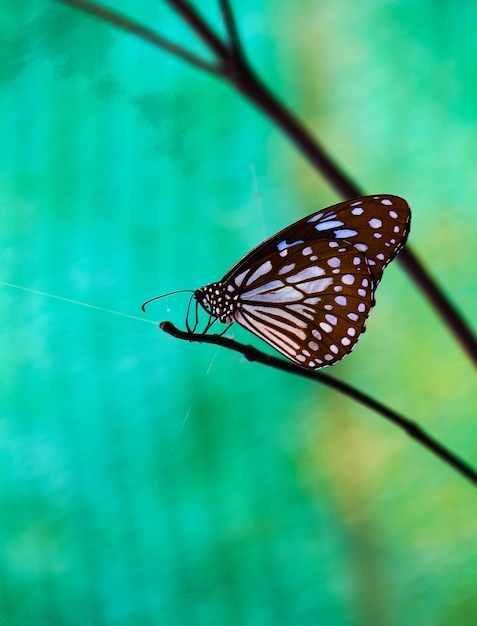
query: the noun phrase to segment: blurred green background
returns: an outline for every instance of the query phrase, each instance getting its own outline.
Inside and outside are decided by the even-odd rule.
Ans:
[[[225,85],[138,40],[63,5],[46,0],[0,3],[0,134],[1,382],[0,445],[0,623],[7,625],[332,625],[470,625],[477,616],[477,490],[381,418],[324,387],[247,362],[234,352],[175,340],[143,320],[171,320],[183,328],[187,294],[156,302],[143,315],[139,305],[148,298],[174,289],[193,289],[220,278],[233,263],[266,236],[297,219],[340,199],[277,129]],[[237,21],[251,59],[269,86],[293,109],[367,193],[391,193],[405,196],[414,210],[410,244],[475,328],[476,324],[477,211],[477,6],[470,1],[430,2],[236,0]],[[387,269],[367,331],[354,353],[329,371],[413,419],[463,457],[477,465],[476,389],[474,368],[397,262]],[[163,2],[118,2],[121,11],[199,52],[202,48]],[[7,283],[142,318],[132,319],[11,287]],[[216,1],[200,2],[202,13],[223,32]],[[236,326],[233,336],[266,347]]]

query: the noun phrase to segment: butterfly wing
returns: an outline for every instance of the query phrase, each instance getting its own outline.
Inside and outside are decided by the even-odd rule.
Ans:
[[[410,222],[410,208],[403,199],[395,196],[381,195],[364,197],[341,203],[314,213],[289,226],[259,245],[233,266],[221,281],[207,285],[194,293],[197,300],[210,315],[225,323],[236,321],[268,343],[285,356],[308,369],[314,369],[335,363],[351,351],[364,330],[370,310],[374,304],[374,294],[384,269],[404,245],[409,232]]]
[[[343,202],[319,211],[298,221],[287,227],[260,244],[233,266],[225,276],[222,282],[232,279],[252,264],[280,252],[284,256],[295,246],[304,246],[308,243],[334,240],[340,242],[347,242],[365,256],[375,288],[379,282],[384,269],[404,245],[409,232],[411,215],[409,206],[405,200],[399,197],[390,195],[374,195]]]
[[[312,369],[335,363],[351,351],[364,330],[369,312],[374,303],[374,284],[364,256],[348,243],[332,240],[327,242],[319,241],[306,246],[301,245],[290,248],[286,256],[281,256],[279,250],[275,250],[266,259],[252,263],[241,275],[240,294],[236,304],[234,317],[237,322],[261,338],[285,356],[306,368]]]

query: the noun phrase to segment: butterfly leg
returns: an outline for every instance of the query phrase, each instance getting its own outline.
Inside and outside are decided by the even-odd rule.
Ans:
[[[233,324],[233,322],[229,323],[231,324],[228,324],[222,332],[220,332],[218,336],[220,336],[220,337],[224,335]]]
[[[195,331],[197,327],[198,323],[198,303],[196,300],[195,305],[195,319],[194,326],[192,329],[189,323],[190,312],[191,310],[191,305],[194,298],[193,294],[189,301],[187,309],[186,314],[185,322],[187,331],[189,334],[193,334]]]
[[[211,315],[209,316],[209,320],[205,328],[202,332],[201,334],[206,334],[208,331],[217,320],[217,318]]]

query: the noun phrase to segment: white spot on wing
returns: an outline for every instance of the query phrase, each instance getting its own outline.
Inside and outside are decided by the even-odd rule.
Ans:
[[[323,275],[325,272],[323,268],[316,266],[310,266],[305,268],[296,274],[292,276],[287,277],[287,282],[292,283],[296,283],[311,279],[312,278]]]
[[[324,278],[318,280],[302,283],[298,286],[302,291],[308,294],[320,292],[324,291],[331,283],[332,285],[333,279],[331,278]]]
[[[335,236],[339,238],[346,238],[355,236],[359,233],[355,230],[351,229],[343,229],[339,230],[335,230]]]
[[[344,222],[343,222],[339,220],[334,220],[330,221],[326,221],[320,222],[315,225],[315,229],[318,231],[324,231],[333,229],[344,226]]]
[[[296,265],[296,263],[292,263],[282,267],[279,271],[278,274],[281,275],[285,274],[295,269]]]
[[[278,280],[271,281],[241,294],[240,300],[245,300],[265,302],[296,302],[302,300],[302,293],[293,287],[291,286],[285,286],[283,282]]]
[[[277,244],[277,250],[282,251],[295,245],[304,243],[304,241],[302,240],[296,240],[298,241],[288,243],[285,239]]]
[[[240,287],[245,277],[249,272],[251,270],[247,269],[235,277],[234,281],[237,287]]]
[[[267,260],[261,265],[256,269],[246,282],[246,285],[249,286],[259,278],[272,270],[273,268],[271,261]]]
[[[336,215],[337,214],[332,211],[325,211],[321,210],[314,215],[312,216],[308,219],[308,223],[312,223],[321,219],[321,220],[325,220],[336,219]]]
[[[369,220],[368,223],[371,227],[376,229],[382,227],[382,221],[379,219],[377,218],[373,218]]]

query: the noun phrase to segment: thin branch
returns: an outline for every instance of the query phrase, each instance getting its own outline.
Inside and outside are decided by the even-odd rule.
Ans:
[[[236,22],[229,0],[219,0],[222,14],[227,30],[230,42],[230,47],[235,56],[235,58],[240,59],[245,63],[245,54],[239,34]]]
[[[458,310],[446,295],[440,287],[433,279],[410,247],[406,246],[399,255],[398,260],[407,272],[413,277],[414,281],[420,288],[437,311],[445,321],[462,347],[473,362],[477,365],[477,342],[472,330]]]
[[[245,96],[271,120],[280,128],[311,163],[335,189],[344,199],[352,199],[365,194],[333,160],[319,143],[304,126],[283,103],[278,100],[248,65],[244,65],[239,62],[234,69],[234,78],[233,83],[241,93]],[[224,73],[225,77],[230,79],[230,73]]]
[[[262,352],[251,346],[237,342],[229,338],[218,335],[209,335],[185,332],[178,329],[170,322],[165,321],[160,323],[160,328],[165,332],[177,338],[191,342],[206,343],[217,345],[241,353],[248,361],[254,361],[273,368],[321,383],[342,393],[381,415],[401,429],[436,456],[469,480],[477,487],[477,471],[429,435],[415,423],[402,416],[366,394],[343,382],[319,371],[307,370],[293,363]]]
[[[217,76],[223,76],[223,71],[221,67],[214,65],[190,52],[181,46],[177,45],[146,27],[117,12],[95,4],[86,0],[54,0],[80,10],[114,26],[156,46],[165,51],[197,68]]]
[[[197,35],[206,45],[222,62],[226,63],[229,56],[229,50],[219,37],[208,25],[196,10],[184,0],[164,0],[179,13]]]

